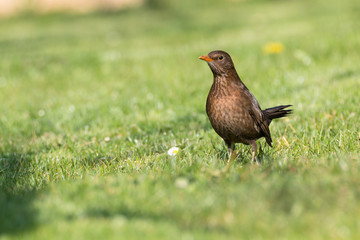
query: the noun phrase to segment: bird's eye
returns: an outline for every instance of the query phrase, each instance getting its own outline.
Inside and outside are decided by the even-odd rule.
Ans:
[[[219,60],[222,60],[223,58],[223,56],[219,56]]]

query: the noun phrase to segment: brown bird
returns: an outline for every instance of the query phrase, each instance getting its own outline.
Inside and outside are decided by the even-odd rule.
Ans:
[[[292,112],[292,110],[285,110],[292,105],[282,105],[262,110],[257,100],[241,80],[237,73],[232,60],[229,54],[223,51],[213,51],[206,55],[198,57],[207,62],[214,76],[213,83],[207,98],[206,107],[206,111],[212,126],[215,131],[225,142],[229,150],[229,158],[228,163],[230,162],[235,147],[234,143],[241,143],[252,146],[252,161],[255,161],[257,149],[257,145],[256,141],[261,137],[265,137],[267,143],[272,147],[272,141],[269,128],[269,125],[273,119],[284,117]]]

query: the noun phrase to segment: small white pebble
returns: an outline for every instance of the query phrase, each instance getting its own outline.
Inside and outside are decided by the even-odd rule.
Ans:
[[[177,178],[175,182],[175,186],[182,189],[186,188],[188,185],[189,184],[188,179],[184,178]]]
[[[74,105],[70,105],[68,110],[70,111],[68,112],[74,112],[75,110],[75,106]]]
[[[38,116],[43,117],[45,114],[45,110],[42,109],[38,111]]]

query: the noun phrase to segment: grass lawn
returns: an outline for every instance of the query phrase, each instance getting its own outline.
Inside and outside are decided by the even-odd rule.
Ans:
[[[275,1],[188,1],[162,1],[164,7],[157,9],[147,6],[114,13],[103,12],[80,16],[57,14],[39,16],[28,14],[0,21],[0,239],[309,239],[360,239],[360,132],[359,128],[360,84],[360,6],[357,0]],[[238,158],[228,173],[220,176],[214,174],[225,166],[227,151],[225,145],[212,129],[205,113],[205,101],[212,82],[212,74],[208,66],[197,57],[220,48],[231,54],[240,76],[264,108],[291,103],[295,112],[291,117],[274,121],[271,126],[274,147],[268,147],[263,138],[259,141],[263,151],[259,165],[251,164],[251,147],[237,144]],[[278,54],[265,54],[262,47],[271,42],[280,42],[285,49]],[[169,156],[166,151],[175,146],[181,148],[177,156]]]

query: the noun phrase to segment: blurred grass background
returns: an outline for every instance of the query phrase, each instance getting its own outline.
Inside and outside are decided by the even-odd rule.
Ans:
[[[88,14],[63,13],[41,14],[26,12],[0,21],[0,237],[7,239],[96,239],[100,238],[117,239],[234,239],[245,238],[256,239],[273,238],[296,239],[358,239],[360,234],[359,208],[360,188],[359,74],[359,3],[355,1],[264,1],[179,1],[151,0],[139,6],[118,11],[101,10]],[[239,159],[227,175],[218,177],[213,173],[225,166],[226,148],[208,122],[205,111],[206,97],[212,82],[212,75],[208,67],[196,57],[219,48],[230,53],[243,80],[264,108],[282,104],[293,104],[295,112],[290,118],[274,122],[271,127],[275,147],[270,148],[260,139],[264,152],[260,165],[252,165],[249,147],[238,144]],[[277,54],[266,54],[263,49],[270,42],[280,43],[285,48]],[[173,145],[181,148],[178,155],[171,157],[166,153]]]

